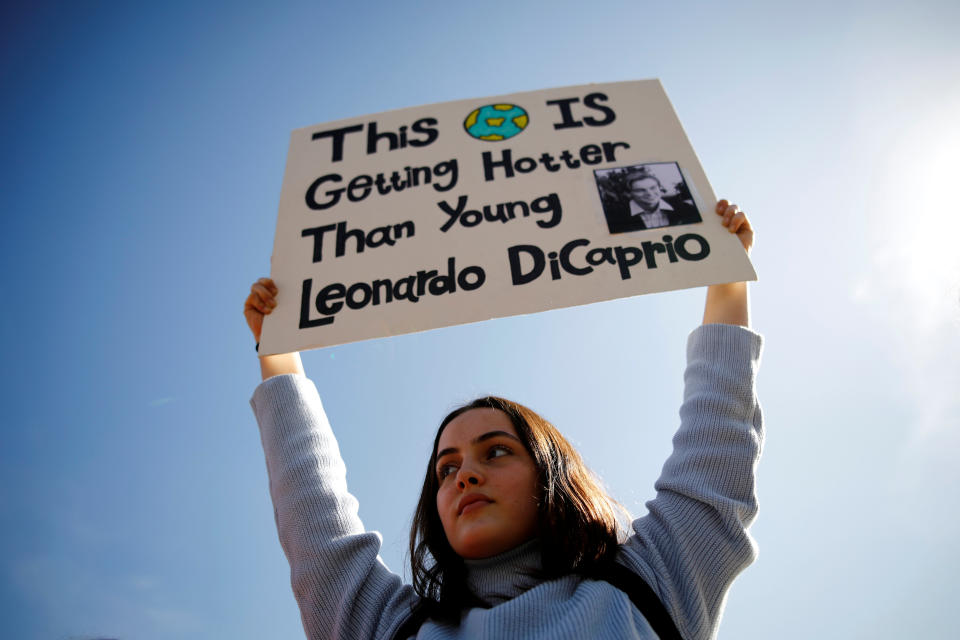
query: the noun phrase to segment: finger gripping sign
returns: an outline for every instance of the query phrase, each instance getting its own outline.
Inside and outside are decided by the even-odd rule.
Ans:
[[[757,278],[737,238],[725,230],[713,211],[716,197],[658,79],[560,88],[410,108],[297,129],[292,133],[280,201],[271,270],[280,291],[275,311],[264,319],[260,354],[288,352],[680,288]]]

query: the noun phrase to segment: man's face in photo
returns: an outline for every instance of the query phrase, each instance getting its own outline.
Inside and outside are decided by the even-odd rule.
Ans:
[[[631,198],[638,204],[646,210],[654,210],[658,208],[661,197],[661,189],[659,184],[655,178],[644,178],[631,182],[630,189]]]

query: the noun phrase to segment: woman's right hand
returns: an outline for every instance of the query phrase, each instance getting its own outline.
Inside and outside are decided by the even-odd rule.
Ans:
[[[244,304],[244,316],[256,342],[259,343],[264,315],[270,314],[277,304],[276,299],[278,288],[270,278],[260,278],[251,287],[251,291]]]
[[[270,314],[277,305],[278,288],[271,278],[260,278],[252,286],[244,305],[244,316],[255,340],[259,345],[264,315]],[[291,374],[305,375],[298,351],[288,353],[259,356],[263,381],[276,375]]]

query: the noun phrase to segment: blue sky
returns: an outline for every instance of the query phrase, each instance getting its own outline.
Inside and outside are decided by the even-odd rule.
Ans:
[[[257,430],[247,402],[260,376],[240,307],[250,282],[267,272],[290,130],[326,121],[426,103],[569,85],[660,77],[716,191],[741,203],[758,228],[753,324],[768,338],[759,385],[769,434],[759,472],[761,511],[753,530],[761,554],[731,590],[719,638],[951,638],[960,528],[955,494],[960,485],[960,264],[954,192],[960,144],[960,10],[954,3],[812,2],[790,8],[759,2],[705,3],[476,3],[177,3],[36,3],[0,14],[2,260],[7,364],[1,370],[4,413],[0,464],[0,636],[14,638],[295,638],[303,635],[274,526]],[[452,406],[481,393],[499,393],[530,405],[559,425],[627,508],[641,513],[676,428],[686,334],[700,321],[703,290],[660,294],[312,351],[303,356],[336,429],[365,524],[383,533],[385,562],[401,573],[410,516],[436,424]]]

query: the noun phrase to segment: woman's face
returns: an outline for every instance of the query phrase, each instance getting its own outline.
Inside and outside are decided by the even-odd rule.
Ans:
[[[533,538],[537,527],[537,469],[507,415],[501,411],[489,408],[478,408],[466,411],[449,422],[441,434],[435,471],[438,479],[437,508],[448,542],[457,554],[466,559],[486,558],[509,550]]]

